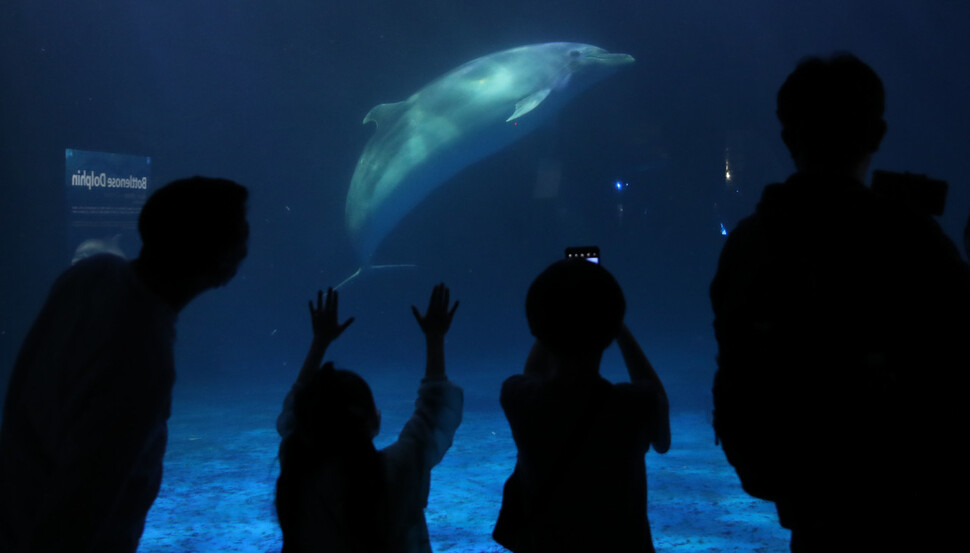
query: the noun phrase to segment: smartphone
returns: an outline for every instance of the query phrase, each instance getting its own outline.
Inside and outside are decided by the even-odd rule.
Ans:
[[[567,247],[565,250],[565,258],[580,258],[598,264],[600,260],[600,249],[596,246],[580,246],[576,247]]]

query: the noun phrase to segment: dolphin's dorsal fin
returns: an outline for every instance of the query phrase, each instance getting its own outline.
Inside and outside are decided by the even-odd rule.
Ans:
[[[548,88],[544,88],[523,98],[516,103],[514,112],[505,122],[509,122],[522,116],[531,111],[541,104],[550,93],[552,89]]]
[[[378,104],[369,111],[363,120],[362,124],[374,122],[379,128],[382,123],[392,117],[394,117],[406,110],[405,102],[397,102],[393,103]]]

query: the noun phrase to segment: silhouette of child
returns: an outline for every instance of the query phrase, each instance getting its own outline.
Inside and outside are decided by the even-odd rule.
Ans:
[[[493,536],[497,542],[517,553],[543,551],[562,553],[574,551],[649,552],[654,550],[646,510],[646,470],[644,457],[651,444],[660,454],[668,451],[670,438],[667,397],[658,376],[623,321],[625,302],[618,283],[602,266],[579,259],[568,259],[552,264],[532,283],[526,301],[526,313],[535,341],[523,374],[510,377],[502,384],[501,401],[519,452],[515,471],[506,483],[500,515]],[[612,384],[598,375],[602,352],[616,338],[629,373],[631,383]]]
[[[463,391],[445,377],[444,338],[459,302],[448,309],[450,291],[441,283],[434,288],[425,316],[412,306],[413,313],[427,340],[426,373],[419,386],[415,412],[402,430],[396,442],[378,451],[372,441],[379,431],[380,417],[368,384],[354,372],[334,369],[332,362],[320,365],[327,347],[353,322],[353,317],[342,323],[337,322],[338,293],[329,288],[325,301],[319,291],[316,306],[309,302],[314,334],[313,341],[296,382],[287,397],[276,427],[283,439],[280,448],[281,471],[277,483],[276,509],[283,535],[285,553],[306,552],[393,551],[431,553],[424,512],[429,492],[431,469],[442,460],[462,419]]]

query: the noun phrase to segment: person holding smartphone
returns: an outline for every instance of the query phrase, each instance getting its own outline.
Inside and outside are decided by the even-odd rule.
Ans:
[[[647,500],[645,455],[650,447],[663,454],[670,447],[669,406],[661,381],[624,322],[625,301],[618,282],[602,266],[579,257],[555,262],[532,283],[525,303],[531,333],[536,337],[522,374],[509,377],[502,385],[501,401],[519,453],[515,469],[505,486],[501,511],[492,538],[515,553],[591,551],[652,552],[653,547],[646,509]],[[599,375],[601,356],[614,339],[620,348],[630,377],[630,383],[613,384]]]

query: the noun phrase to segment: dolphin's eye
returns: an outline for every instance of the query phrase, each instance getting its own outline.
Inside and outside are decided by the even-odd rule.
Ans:
[[[581,52],[578,50],[574,50],[569,51],[569,56],[572,58],[578,58],[581,56]]]

